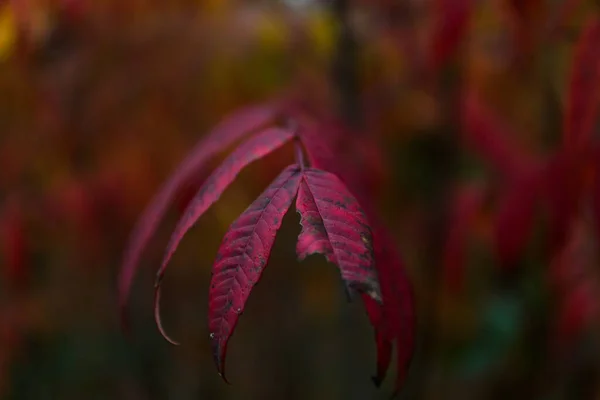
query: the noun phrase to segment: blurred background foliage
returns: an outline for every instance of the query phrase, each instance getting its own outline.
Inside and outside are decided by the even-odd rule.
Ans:
[[[157,188],[197,140],[232,109],[288,93],[300,93],[316,109],[328,113],[338,108],[339,90],[334,67],[342,24],[332,1],[134,0],[3,0],[0,9],[0,398],[12,399],[384,399],[392,392],[392,378],[377,390],[369,379],[376,367],[372,333],[360,303],[347,303],[335,269],[317,256],[299,264],[295,258],[296,212],[287,216],[268,267],[231,342],[228,363],[230,387],[221,381],[212,364],[206,325],[207,291],[212,261],[227,227],[291,159],[288,147],[249,167],[192,231],[179,249],[164,285],[164,321],[183,345],[173,348],[160,337],[153,322],[151,300],[154,274],[171,228],[195,187],[186,188],[149,248],[131,297],[132,328],[126,336],[119,327],[115,280],[129,231]],[[401,399],[600,399],[598,234],[584,206],[568,245],[558,258],[546,252],[544,223],[537,223],[516,269],[503,269],[491,243],[495,212],[505,185],[484,157],[461,140],[458,105],[463,92],[472,92],[510,128],[501,132],[524,153],[549,155],[561,144],[562,116],[575,42],[587,17],[598,13],[598,1],[504,0],[458,1],[443,9],[441,0],[346,1],[350,10],[343,21],[351,26],[355,41],[353,93],[361,118],[362,130],[384,150],[377,191],[380,209],[403,254],[416,293],[418,322],[417,350]],[[466,3],[470,14],[453,46],[454,31],[441,28],[448,13]],[[581,279],[567,289],[560,274],[560,262]],[[464,246],[464,254],[450,257],[445,249]],[[483,206],[475,211],[468,205],[475,195]]]

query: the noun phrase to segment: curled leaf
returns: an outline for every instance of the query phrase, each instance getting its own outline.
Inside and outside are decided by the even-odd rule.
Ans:
[[[199,142],[163,185],[147,207],[143,212],[131,234],[123,258],[118,285],[120,309],[123,323],[126,324],[125,309],[133,279],[138,266],[142,252],[158,226],[169,205],[174,199],[179,189],[192,179],[206,164],[213,156],[229,147],[253,131],[263,126],[274,119],[276,111],[271,105],[259,105],[244,108],[227,117]]]
[[[170,239],[160,268],[157,274],[155,288],[155,298],[160,297],[160,285],[165,271],[171,258],[183,237],[207,209],[214,204],[243,168],[252,162],[263,157],[283,145],[295,135],[292,131],[276,128],[270,128],[257,134],[242,144],[231,154],[226,159],[207,179],[188,206],[173,232]],[[157,324],[162,333],[164,333],[159,318],[157,318]],[[158,307],[157,300],[154,307]],[[167,340],[174,342],[166,336]]]

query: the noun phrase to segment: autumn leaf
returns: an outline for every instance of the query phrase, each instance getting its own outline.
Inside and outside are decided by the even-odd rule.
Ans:
[[[301,177],[299,165],[290,165],[275,180],[231,226],[223,240],[214,264],[209,293],[209,328],[214,360],[220,374],[225,378],[225,355],[228,341],[243,310],[252,289],[260,278],[269,258],[276,234],[281,225],[283,217],[289,208],[296,194]]]
[[[308,168],[303,172],[297,198],[296,207],[301,217],[302,230],[299,236],[296,250],[300,261],[313,253],[324,254],[328,261],[338,265],[345,283],[349,292],[355,290],[366,294],[381,303],[381,295],[374,263],[372,236],[366,217],[355,198],[351,195],[340,180],[331,173],[313,168]]]
[[[375,337],[377,348],[377,370],[373,380],[378,387],[385,377],[391,360],[392,344],[396,341],[397,364],[398,364],[395,393],[399,391],[405,378],[414,350],[415,321],[413,293],[410,281],[406,275],[402,259],[396,249],[397,245],[384,226],[379,220],[375,206],[370,200],[369,193],[363,190],[369,186],[365,183],[366,177],[345,158],[337,157],[333,149],[335,141],[331,136],[323,136],[322,131],[330,132],[329,124],[319,125],[300,130],[300,138],[307,152],[311,166],[334,173],[350,190],[357,198],[369,219],[373,234],[375,260],[382,296],[383,304],[378,303],[368,296],[362,296],[368,317],[375,330]]]
[[[239,172],[250,163],[263,157],[281,146],[291,139],[294,135],[292,131],[276,128],[270,128],[249,139],[228,156],[224,162],[207,179],[188,206],[171,236],[160,268],[157,274],[155,289],[155,314],[158,326],[164,337],[171,342],[176,343],[167,336],[162,328],[158,311],[160,294],[160,286],[164,273],[171,258],[183,237],[205,211],[218,200],[220,196],[233,181]]]
[[[226,118],[199,142],[192,150],[188,156],[177,168],[159,190],[148,206],[143,212],[131,234],[125,251],[119,278],[119,300],[122,316],[122,322],[126,325],[125,308],[134,276],[139,264],[142,252],[153,234],[157,229],[161,219],[180,190],[202,170],[210,159],[218,153],[223,151],[248,134],[264,125],[273,119],[275,115],[275,109],[269,105],[261,105],[245,107]]]

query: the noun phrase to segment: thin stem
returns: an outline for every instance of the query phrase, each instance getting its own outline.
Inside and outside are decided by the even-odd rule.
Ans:
[[[336,93],[338,105],[338,116],[349,125],[356,127],[362,123],[359,104],[358,61],[358,54],[359,50],[357,41],[351,25],[351,2],[348,0],[334,0],[331,2],[332,12],[336,19],[338,24],[338,30],[335,46],[331,77]]]
[[[295,147],[295,156],[296,162],[299,166],[300,164],[301,171],[304,171],[305,167],[304,155],[302,146],[299,140],[297,138],[294,143]]]

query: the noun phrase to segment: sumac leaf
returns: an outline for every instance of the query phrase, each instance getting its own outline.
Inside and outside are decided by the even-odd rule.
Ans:
[[[156,230],[161,219],[180,188],[193,178],[195,174],[202,170],[210,158],[229,147],[248,134],[273,120],[277,111],[270,105],[259,105],[244,108],[227,117],[199,142],[163,185],[147,207],[143,212],[131,234],[124,255],[118,283],[119,301],[123,320],[126,324],[124,310],[135,273],[138,267],[142,252],[153,234]]]
[[[214,204],[243,168],[252,162],[263,157],[283,145],[295,135],[292,131],[276,128],[270,128],[257,134],[242,144],[209,176],[187,208],[174,230],[169,241],[161,266],[157,274],[156,283],[155,309],[158,309],[158,300],[160,296],[160,284],[165,271],[171,258],[183,237],[205,211]],[[172,341],[165,334],[156,311],[157,323],[159,328],[167,340]]]
[[[600,99],[600,17],[594,17],[585,24],[581,35],[577,43],[573,59],[571,75],[569,81],[564,123],[564,138],[567,146],[584,145],[589,142],[590,136],[597,118]]]
[[[289,208],[297,192],[301,176],[300,169],[296,164],[285,169],[279,176],[231,226],[223,241],[214,264],[209,293],[209,328],[214,360],[221,375],[225,380],[225,357],[227,344],[253,287],[259,280],[269,258],[276,234],[281,225],[283,217]]]
[[[317,253],[323,254],[327,260],[338,266],[349,293],[355,290],[368,295],[376,301],[381,302],[381,293],[375,266],[372,233],[365,215],[354,196],[347,190],[345,186],[334,174],[313,168],[308,168],[303,171],[296,203],[296,207],[301,217],[302,229],[298,239],[297,248],[298,257],[302,260],[309,255]]]
[[[335,156],[331,143],[327,141],[328,135],[324,134],[327,130],[320,125],[299,131],[300,137],[307,152],[308,158],[312,166],[329,171],[337,175],[356,197],[367,214],[372,228],[377,272],[382,293],[383,305],[376,302],[366,295],[362,296],[369,319],[375,330],[377,349],[377,372],[373,380],[378,386],[385,378],[390,362],[393,342],[396,341],[398,371],[396,379],[396,392],[398,392],[405,377],[414,349],[415,320],[413,295],[410,281],[406,275],[402,259],[396,249],[397,245],[379,219],[375,207],[370,198],[370,193],[364,192],[365,184],[363,174],[358,174],[352,166]]]

